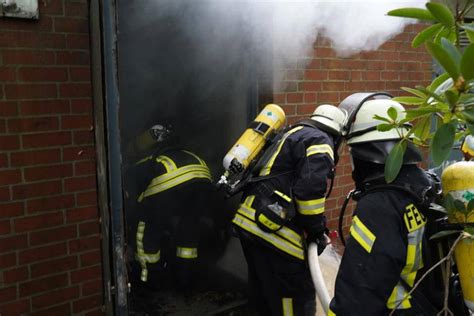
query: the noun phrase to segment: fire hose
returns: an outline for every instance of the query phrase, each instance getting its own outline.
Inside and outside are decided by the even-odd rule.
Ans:
[[[327,316],[328,314],[330,298],[321,269],[319,262],[317,246],[316,243],[311,242],[308,247],[308,260],[313,283],[315,287],[316,293],[318,297],[324,311]]]

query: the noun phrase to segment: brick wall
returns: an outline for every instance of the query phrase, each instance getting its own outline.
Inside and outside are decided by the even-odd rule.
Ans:
[[[40,315],[99,314],[102,301],[100,242],[97,201],[94,136],[91,96],[88,7],[87,1],[63,0],[41,0],[40,4],[40,19],[36,21],[0,18],[0,312],[1,316],[23,314]]]
[[[414,87],[418,85],[424,85],[431,81],[432,73],[432,59],[423,48],[415,49],[411,48],[411,41],[415,35],[425,25],[411,25],[406,28],[404,33],[387,42],[376,51],[363,52],[348,58],[338,58],[327,40],[321,39],[315,43],[312,55],[301,58],[293,63],[292,67],[284,70],[282,76],[284,80],[273,96],[273,101],[283,106],[289,121],[292,122],[313,112],[316,105],[327,103],[337,105],[346,97],[352,93],[368,91],[386,91],[396,96],[403,92],[400,87]],[[346,194],[353,188],[350,160],[346,148],[339,162],[332,195],[326,205],[329,227],[333,229],[337,228],[339,213]],[[350,217],[345,217],[346,232],[350,223]],[[346,214],[351,214],[353,203],[347,209]]]

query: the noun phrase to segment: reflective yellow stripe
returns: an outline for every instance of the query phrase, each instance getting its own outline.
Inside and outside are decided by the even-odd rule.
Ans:
[[[399,283],[398,283],[393,290],[388,300],[386,305],[388,309],[406,309],[411,308],[411,304],[409,300],[411,299],[411,296],[407,296],[408,293],[403,286]],[[399,304],[400,300],[402,303]]]
[[[313,145],[307,148],[306,152],[306,156],[308,157],[315,154],[320,154],[320,153],[324,154],[328,154],[333,161],[334,159],[334,155],[333,150],[331,146],[327,144],[322,144],[320,145]]]
[[[270,174],[270,172],[275,160],[279,153],[287,137],[294,133],[295,132],[303,128],[303,126],[299,126],[297,127],[292,129],[286,133],[285,134],[279,142],[277,149],[273,154],[268,162],[262,169],[259,174],[259,176],[264,176]]]
[[[304,252],[302,247],[298,247],[280,237],[276,234],[271,233],[267,233],[263,231],[258,227],[256,223],[244,217],[239,214],[236,214],[233,220],[234,224],[251,233],[259,237],[281,250],[299,259],[304,260]]]
[[[360,220],[357,216],[354,216],[352,224],[350,230],[351,235],[366,251],[370,253],[376,237]]]
[[[144,158],[136,162],[135,165],[138,165],[147,161],[153,158],[152,157],[151,155],[149,156]]]
[[[336,316],[336,315],[329,307],[327,316]]]
[[[301,235],[289,228],[284,226],[279,230],[275,233],[298,247],[302,247],[302,240]],[[247,204],[244,202],[240,207],[237,212],[240,214],[253,221],[255,221],[255,215],[256,211]],[[245,200],[253,201],[255,197],[256,196],[250,196]]]
[[[161,155],[156,158],[156,162],[158,163],[162,163],[165,168],[167,173],[169,173],[177,169],[177,167],[174,161],[170,158],[166,156],[162,155]]]
[[[270,229],[270,230],[275,231],[282,227],[280,225],[276,223],[275,223],[263,214],[259,214],[258,219],[258,221]]]
[[[290,197],[281,192],[277,190],[275,190],[274,193],[281,197],[285,200],[290,203],[292,201]]]
[[[193,259],[198,257],[198,249],[196,248],[178,247],[177,246],[176,256],[180,258],[189,259]]]
[[[293,308],[293,303],[292,298],[282,298],[282,302],[283,316],[292,316],[294,315]]]
[[[190,155],[191,155],[199,161],[201,165],[206,166],[207,166],[207,165],[204,160],[203,161],[200,157],[193,153],[185,150],[182,151]]]
[[[190,165],[183,167],[179,168],[172,172],[161,175],[153,179],[147,189],[139,196],[138,201],[140,202],[146,197],[162,192],[180,184],[195,178],[202,178],[212,180],[210,173],[208,168],[200,165]]]
[[[157,263],[160,259],[160,249],[155,253],[145,253],[143,244],[143,240],[145,228],[145,223],[141,221],[138,224],[136,236],[137,252],[135,256],[141,267],[142,268],[141,273],[141,277],[140,277],[143,282],[147,281],[148,272],[147,267],[147,263]]]
[[[249,195],[251,196],[247,196],[243,204],[252,209],[251,207],[253,202],[255,198],[255,195]]]
[[[324,213],[324,209],[325,199],[323,196],[323,198],[311,200],[307,200],[305,201],[296,199],[297,208],[299,213],[303,215],[316,215]]]

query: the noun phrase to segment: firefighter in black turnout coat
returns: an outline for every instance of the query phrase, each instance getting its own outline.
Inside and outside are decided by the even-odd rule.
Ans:
[[[399,119],[405,115],[403,106],[389,99],[376,99],[367,101],[361,105],[357,112],[349,112],[349,131],[347,136],[353,165],[353,176],[358,192],[357,205],[353,214],[350,232],[336,280],[334,297],[330,305],[330,315],[344,316],[353,315],[376,316],[387,315],[395,308],[395,315],[426,315],[416,300],[406,295],[420,275],[419,270],[424,267],[424,237],[427,220],[425,210],[439,192],[439,183],[434,176],[416,166],[423,159],[418,150],[409,142],[405,153],[402,167],[396,179],[390,184],[386,184],[384,174],[385,160],[393,147],[399,142],[401,136],[408,131],[405,127],[384,132],[376,130],[375,126],[381,123],[373,118],[375,114],[387,118],[387,110],[396,111]]]
[[[189,286],[199,254],[200,220],[207,212],[209,201],[209,194],[212,188],[210,171],[205,162],[197,155],[189,151],[173,147],[174,143],[171,130],[161,125],[155,125],[135,139],[130,151],[142,154],[141,159],[135,162],[128,168],[125,185],[128,199],[127,212],[127,222],[129,254],[131,263],[132,283],[155,290],[159,290],[170,285],[174,288],[184,288]]]
[[[233,223],[241,242],[248,265],[250,286],[252,292],[250,296],[253,300],[260,315],[315,315],[315,291],[306,261],[305,246],[307,242],[317,242],[319,253],[326,247],[324,206],[328,178],[332,176],[333,169],[337,160],[337,151],[342,125],[345,119],[345,113],[336,107],[329,105],[321,105],[314,112],[311,120],[303,120],[290,128],[266,150],[254,169],[257,181],[253,183],[244,191],[242,202],[235,215]]]

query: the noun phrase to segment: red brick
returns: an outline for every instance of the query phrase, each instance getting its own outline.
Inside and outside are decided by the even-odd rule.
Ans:
[[[89,130],[85,131],[74,131],[73,134],[73,143],[77,145],[93,144],[94,142],[94,136],[95,136],[92,130]]]
[[[70,116],[63,116],[62,119],[62,128],[65,129],[90,129],[92,126],[92,117],[89,115],[72,115]]]
[[[335,103],[339,102],[339,98],[338,93],[332,92],[318,92],[317,95],[317,103]]]
[[[278,104],[286,103],[286,94],[282,93],[277,93],[273,95],[273,102],[277,103]]]
[[[304,75],[305,79],[310,80],[327,80],[328,78],[328,71],[314,70],[307,70]]]
[[[73,311],[74,313],[78,313],[92,308],[93,307],[98,306],[102,304],[102,295],[95,295],[93,296],[87,297],[73,302]]]
[[[71,112],[74,113],[92,113],[93,106],[92,105],[92,101],[89,99],[74,99],[72,100],[71,101]]]
[[[381,79],[384,80],[398,80],[399,78],[399,73],[395,71],[385,71],[381,73]]]
[[[17,297],[16,285],[12,287],[6,288],[1,288],[0,291],[0,302],[5,302],[15,300]],[[1,312],[1,307],[0,310]]]
[[[91,81],[91,77],[90,68],[88,67],[71,67],[69,70],[70,77],[71,81],[78,81],[89,82]]]
[[[89,33],[89,26],[88,19],[74,18],[69,17],[65,18],[56,18],[54,19],[55,29],[56,32],[77,33]]]
[[[77,98],[90,97],[91,95],[91,84],[87,83],[88,84],[74,83],[65,83],[60,85],[60,96],[63,97],[73,97]]]
[[[98,308],[94,310],[89,311],[85,313],[85,316],[102,316],[106,315],[104,310],[106,309],[102,306],[101,308]]]
[[[46,196],[61,193],[62,189],[61,181],[50,181],[48,182],[43,182],[30,184],[18,185],[13,187],[13,199],[23,199],[35,197]]]
[[[34,81],[41,82],[46,82],[50,81],[54,82],[63,81],[67,81],[68,77],[67,70],[66,68],[50,67],[28,67],[26,68],[22,68],[18,69],[18,77],[19,81],[36,82]]]
[[[86,160],[90,160],[95,158],[95,147],[91,146],[86,147],[82,146],[80,147],[76,147],[64,148],[63,151],[63,160],[64,162],[71,161]]]
[[[101,293],[103,285],[101,279],[97,279],[89,282],[83,283],[81,287],[82,288],[81,293],[84,296]]]
[[[377,81],[381,79],[380,74],[381,76],[380,72],[376,71],[368,71],[364,73],[363,74],[363,78],[366,80]]]
[[[9,150],[18,149],[20,146],[19,138],[17,135],[14,135],[10,136],[0,136],[0,150]]]
[[[70,208],[75,204],[75,200],[73,194],[67,195],[53,196],[38,198],[40,199],[31,200],[27,201],[27,209],[28,213],[33,213],[42,212]]]
[[[75,168],[74,173],[76,176],[92,174],[95,174],[96,168],[96,163],[93,161],[86,161],[84,162],[76,162],[75,164]],[[288,114],[286,111],[284,112]]]
[[[11,231],[11,229],[10,220],[2,220],[4,221],[0,221],[0,235],[6,235],[10,233]]]
[[[87,2],[81,2],[83,3],[77,2],[66,2],[66,6],[65,13],[66,16],[87,17],[88,15],[88,9]]]
[[[27,247],[27,235],[25,234],[23,235],[17,235],[0,238],[0,253],[2,253],[16,250],[21,249]]]
[[[6,304],[4,304],[0,303],[0,314],[5,315],[23,315],[28,314],[30,303],[29,305],[29,300],[25,299],[27,300],[19,300]]]
[[[24,148],[51,147],[56,146],[68,145],[72,144],[72,136],[70,132],[53,132],[49,133],[44,133],[28,135],[22,135],[23,145]]]
[[[23,115],[31,115],[52,114],[56,114],[69,113],[69,102],[66,100],[37,100],[33,101],[20,101],[20,113]]]
[[[16,116],[18,111],[17,110],[17,102],[15,101],[0,101],[0,117],[3,117]]]
[[[36,50],[38,51],[30,50],[2,50],[3,59],[3,63],[6,65],[39,65],[37,64],[45,65],[54,64],[55,60],[55,56],[54,52],[50,51],[46,51]]]
[[[66,42],[67,48],[72,49],[81,49],[88,50],[90,46],[90,41],[89,34],[67,34],[66,37]]]
[[[28,268],[24,266],[22,267],[21,267],[9,270],[4,270],[3,273],[3,280],[5,284],[12,284],[20,282],[28,279]]]
[[[67,51],[60,51],[62,52],[57,52],[56,57],[56,64],[63,65],[89,65],[90,63],[90,56],[87,52]]]
[[[17,48],[26,47],[31,48],[38,47],[40,43],[39,34],[38,32],[27,32],[5,31],[0,31],[0,47],[12,48]]]
[[[67,211],[66,216],[66,223],[70,223],[88,220],[95,219],[98,217],[98,211],[97,206],[88,206],[90,207],[86,207],[74,209]]]
[[[0,186],[0,201],[9,201],[11,198],[10,193],[10,189],[9,187],[5,187],[1,188]]]
[[[0,254],[0,269],[3,270],[6,268],[12,267],[16,265],[16,253],[10,253],[6,254]]]
[[[67,256],[69,257],[58,258],[53,260],[45,261],[40,263],[34,264],[30,266],[31,273],[31,277],[34,278],[41,276],[46,276],[52,274],[56,274],[60,272],[65,272],[76,269],[78,266],[78,260],[77,256]]]
[[[96,221],[79,224],[79,236],[82,237],[90,235],[99,234],[100,230],[100,225],[98,221],[96,219]],[[97,219],[97,218],[98,217],[94,218]]]
[[[40,33],[40,40],[41,46],[42,48],[51,49],[62,49],[66,48],[66,38],[65,34],[49,33]]]
[[[329,74],[329,80],[349,80],[350,78],[351,73],[349,71],[345,70],[343,71],[330,71]]]
[[[287,96],[287,102],[290,103],[297,103],[302,102],[303,98],[303,94],[301,93],[288,93]]]
[[[93,236],[91,237],[78,239],[76,240],[72,240],[68,242],[69,246],[69,253],[71,254],[81,252],[89,251],[95,249],[99,249],[100,247],[100,237],[98,236]]]
[[[71,284],[75,284],[84,282],[85,281],[96,279],[101,277],[102,270],[100,265],[95,265],[97,266],[93,266],[74,271],[71,272]]]
[[[6,99],[27,99],[50,98],[57,98],[57,89],[55,84],[16,84],[14,85],[10,84],[5,85]]]
[[[36,230],[57,226],[63,224],[63,212],[58,212],[56,213],[50,213],[42,214],[38,216],[31,216],[14,220],[14,226],[16,232],[30,232]]]
[[[16,79],[16,73],[15,68],[9,67],[0,67],[0,82],[13,81],[17,80]]]
[[[345,82],[323,82],[322,85],[322,90],[327,91],[343,91],[345,86],[344,83]]]
[[[297,113],[306,117],[310,114],[313,113],[316,107],[316,105],[314,104],[301,104],[297,106]]]
[[[46,164],[55,163],[60,162],[61,158],[61,153],[60,149],[49,149],[45,150],[25,151],[24,152],[14,153],[11,154],[11,166],[24,166]]]
[[[66,316],[67,315],[71,315],[71,305],[68,301],[68,303],[56,306],[46,309],[32,313],[31,316],[45,316],[58,315],[62,315]],[[59,302],[58,300],[57,302],[53,302],[55,303]]]
[[[4,19],[0,20],[0,30],[6,30],[29,31],[52,31],[52,19],[46,16],[42,16],[38,21],[33,21],[26,19]]]
[[[6,133],[6,120],[4,119],[0,119],[0,133]]]
[[[59,121],[57,117],[42,117],[40,118],[30,118],[12,119],[8,120],[8,127],[10,132],[17,133],[29,132],[46,131],[57,130],[59,127]]]
[[[21,177],[21,173],[20,170],[7,170],[1,171],[0,169],[0,186],[3,185],[8,185],[20,183],[22,181]]]
[[[79,289],[78,285],[73,287],[70,287],[53,291],[49,291],[48,293],[36,296],[31,299],[31,302],[33,309],[38,309],[51,306],[60,302],[70,301],[74,299],[79,297]]]
[[[30,296],[31,294],[54,290],[61,287],[67,286],[68,280],[67,274],[60,274],[62,275],[57,275],[49,277],[33,280],[19,285],[20,293],[20,297]]]
[[[76,202],[78,206],[97,205],[97,194],[98,194],[96,190],[88,192],[77,193],[76,198]]]
[[[63,2],[65,1],[61,0],[48,0],[44,2],[43,1],[43,5],[40,9],[41,14],[54,15],[63,15],[64,13]]]
[[[44,180],[51,179],[71,177],[73,175],[73,171],[72,164],[64,164],[60,165],[50,165],[41,167],[37,167],[27,168],[24,170],[25,180],[28,181]]]
[[[88,252],[80,255],[80,263],[81,267],[83,267],[100,264],[102,259],[100,250],[93,250],[95,251]]]
[[[58,241],[58,236],[61,236],[61,241],[65,241],[69,239],[73,239],[77,237],[77,229],[75,225],[70,226],[60,227],[41,231],[33,232],[29,233],[29,242],[31,246],[35,246],[44,245],[50,243],[54,243]]]
[[[63,256],[67,254],[67,250],[66,243],[62,241],[62,243],[33,248],[32,247],[19,253],[19,264],[27,264],[39,261],[46,259],[50,259],[56,257]]]
[[[321,82],[302,82],[298,84],[298,90],[301,91],[320,91],[322,86]]]
[[[85,177],[79,177],[75,178],[67,179],[64,180],[64,188],[65,192],[69,192],[82,191],[90,189],[95,189],[96,187],[96,177],[94,176],[89,176]]]

